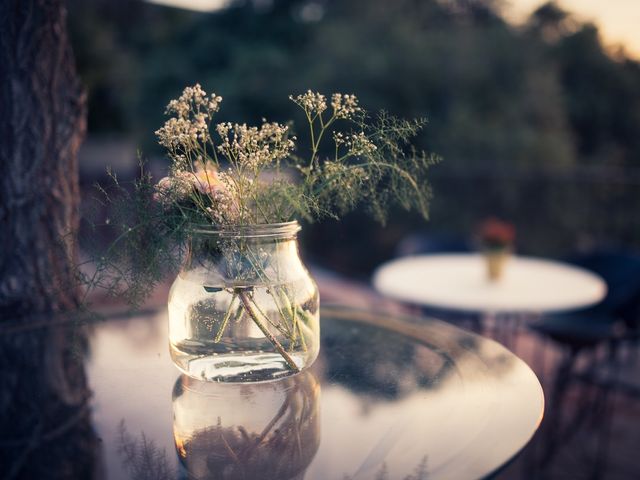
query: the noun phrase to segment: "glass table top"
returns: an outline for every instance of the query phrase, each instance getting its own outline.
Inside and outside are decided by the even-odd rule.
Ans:
[[[398,317],[323,305],[321,314],[322,344],[320,357],[309,371],[276,381],[244,384],[205,383],[180,375],[168,356],[165,312],[107,321],[93,326],[85,365],[92,394],[90,419],[100,441],[100,467],[109,479],[157,478],[202,479],[408,479],[479,479],[502,467],[528,442],[542,420],[544,399],[539,382],[527,365],[499,344],[433,319]]]
[[[309,371],[272,382],[237,384],[206,383],[181,376],[169,358],[165,311],[115,318],[77,329],[46,320],[3,325],[0,330],[0,472],[8,479],[59,478],[134,480],[195,479],[325,480],[386,479],[469,479],[485,477],[503,466],[525,445],[537,429],[543,415],[543,394],[536,376],[522,361],[497,343],[440,322],[424,318],[409,318],[322,306],[322,345],[320,357]]]

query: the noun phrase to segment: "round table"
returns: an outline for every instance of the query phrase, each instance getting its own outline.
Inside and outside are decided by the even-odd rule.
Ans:
[[[29,352],[43,368],[20,370],[22,363],[16,362],[12,375],[20,374],[20,396],[31,395],[33,400],[13,402],[0,420],[25,419],[24,425],[35,425],[35,431],[5,441],[0,453],[12,462],[7,466],[56,477],[75,469],[79,478],[133,479],[146,475],[150,478],[312,480],[392,478],[477,479],[495,473],[525,446],[539,426],[543,413],[543,393],[536,375],[519,358],[495,342],[435,320],[321,306],[322,342],[321,354],[311,368],[299,374],[268,382],[233,384],[198,381],[180,374],[169,358],[166,310],[101,321],[88,330],[58,324],[8,329],[3,332],[3,358],[16,358],[18,344],[48,345],[47,349]],[[49,408],[49,403],[64,397],[64,407]],[[83,385],[86,377],[92,394]],[[27,457],[11,453],[27,451]]]
[[[442,255],[425,255],[404,257],[387,263],[378,268],[374,275],[373,284],[378,291],[395,299],[423,306],[455,311],[481,313],[525,313],[534,314],[567,311],[590,306],[599,302],[605,297],[607,290],[606,284],[602,278],[591,272],[565,263],[528,257],[512,256],[506,265],[503,277],[494,282],[488,281],[485,258],[480,254],[446,254]]]
[[[100,435],[109,479],[127,478],[144,458],[141,448],[152,446],[154,456],[164,450],[162,462],[170,469],[186,471],[181,478],[213,479],[258,478],[266,480],[302,478],[306,480],[351,479],[387,478],[480,479],[502,467],[526,444],[537,429],[543,414],[543,393],[537,378],[525,363],[497,343],[435,320],[406,318],[322,306],[322,347],[320,356],[309,372],[275,381],[235,385],[196,381],[180,375],[169,360],[166,333],[166,314],[104,323],[97,327],[90,342],[92,354],[86,366],[94,395],[93,421]],[[122,453],[138,451],[132,461]]]
[[[161,467],[173,478],[213,479],[258,478],[265,480],[301,479],[309,480],[390,478],[477,479],[494,473],[524,447],[537,429],[543,416],[543,393],[538,379],[524,362],[497,343],[436,320],[386,315],[322,306],[322,352],[310,371],[275,381],[240,384],[222,384],[194,380],[181,375],[169,360],[165,312],[99,323],[90,336],[90,352],[85,368],[93,393],[90,418],[100,442],[99,456],[109,479],[135,478],[133,473]],[[76,457],[84,452],[68,448]]]

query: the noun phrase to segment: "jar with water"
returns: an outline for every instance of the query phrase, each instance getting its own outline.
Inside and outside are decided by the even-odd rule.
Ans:
[[[319,298],[317,286],[300,259],[297,242],[298,222],[244,226],[231,229],[217,230],[212,227],[197,227],[193,229],[185,262],[170,291],[168,304],[171,357],[178,368],[191,377],[213,381],[238,382],[270,380],[295,374],[311,365],[319,353]]]

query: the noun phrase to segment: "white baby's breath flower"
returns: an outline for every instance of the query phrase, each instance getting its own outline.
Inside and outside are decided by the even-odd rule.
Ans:
[[[155,132],[161,145],[171,150],[174,150],[179,147],[186,147],[192,142],[197,141],[198,136],[197,129],[188,119],[180,117],[180,118],[173,117],[165,122],[164,126]]]
[[[214,94],[208,96],[198,83],[192,87],[186,87],[180,97],[169,102],[165,114],[176,115],[167,121],[163,127],[156,132],[160,144],[171,150],[179,148],[188,149],[193,142],[209,140],[208,122],[214,113],[218,111],[222,98]]]
[[[206,99],[206,108],[210,116],[215,112],[219,111],[220,105],[223,100],[221,96],[214,94],[216,93],[211,93]]]
[[[214,191],[209,197],[211,201],[211,206],[204,208],[213,223],[219,225],[227,225],[236,222],[238,215],[238,208],[231,194],[225,189]]]
[[[190,161],[186,155],[177,153],[170,153],[170,157],[172,160],[171,172],[175,173],[186,170],[190,168]]]
[[[353,95],[334,93],[331,98],[331,104],[336,118],[345,119],[352,118],[354,114],[360,112],[361,108],[359,107],[357,97]]]
[[[304,94],[295,96],[291,96],[288,98],[303,108],[306,112],[312,116],[322,113],[327,108],[326,97],[319,93],[309,90]]]
[[[223,122],[216,125],[216,130],[219,136],[223,139],[228,136],[229,131],[233,128],[233,125],[229,122]]]
[[[356,156],[370,154],[377,150],[376,145],[368,138],[364,132],[358,132],[360,133],[346,135],[341,132],[333,132],[333,136],[336,147],[345,146],[348,150],[348,154]]]
[[[376,145],[366,136],[364,132],[360,132],[349,136],[347,143],[350,148],[350,153],[353,155],[364,155],[372,153],[377,150]]]
[[[198,139],[202,141],[208,140],[209,136],[208,124],[207,123],[208,114],[204,113],[198,113],[194,115],[192,123],[192,127],[196,134]]]
[[[165,113],[168,114],[174,113],[180,118],[184,118],[186,119],[190,111],[190,105],[185,102],[181,102],[176,99],[172,99],[169,103],[166,108]]]
[[[237,186],[229,173],[225,172],[217,172],[217,179],[218,183],[216,188],[212,190],[209,196],[211,202],[211,206],[205,209],[214,224],[224,225],[237,223],[240,211],[238,204],[238,193]]]
[[[295,214],[310,215],[347,209],[373,192],[375,182],[380,182],[388,176],[397,181],[404,181],[405,176],[391,165],[405,159],[400,148],[396,153],[390,148],[392,159],[382,159],[371,139],[378,138],[386,120],[398,133],[389,133],[390,141],[400,145],[419,128],[418,124],[396,120],[392,117],[381,117],[381,126],[366,127],[364,114],[355,95],[335,93],[328,98],[317,92],[310,91],[289,98],[304,110],[311,133],[311,148],[308,158],[293,156],[296,138],[292,136],[288,126],[264,119],[260,125],[251,126],[244,123],[212,122],[223,98],[214,94],[208,95],[199,84],[184,89],[180,97],[168,103],[167,112],[171,117],[157,132],[159,142],[168,149],[172,164],[170,177],[158,183],[155,198],[171,206],[178,206],[183,215],[201,220],[203,215],[214,224],[228,225],[286,220]],[[318,144],[331,133],[335,147],[333,162],[325,157],[324,149]],[[348,120],[359,131],[330,131],[334,120]],[[325,192],[322,199],[313,197],[317,191]],[[425,201],[421,196],[419,208],[424,211]],[[219,171],[220,165],[227,165],[228,170]],[[290,170],[292,177],[286,178]]]
[[[191,87],[186,87],[178,99],[171,100],[167,106],[166,111],[167,114],[176,114],[182,118],[186,118],[191,110],[199,110],[199,107],[208,106],[208,101],[206,93],[201,87],[199,83]]]
[[[266,165],[277,162],[287,157],[295,145],[292,139],[288,138],[288,127],[274,122],[266,122],[259,127],[236,124],[224,123],[216,125],[216,130],[222,142],[218,145],[218,151],[229,158],[234,160],[240,167],[255,171]]]

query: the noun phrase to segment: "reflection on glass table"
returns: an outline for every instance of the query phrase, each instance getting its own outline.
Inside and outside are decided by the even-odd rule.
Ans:
[[[295,376],[275,381],[249,384],[222,384],[195,380],[185,375],[178,377],[173,392],[173,429],[176,449],[180,462],[191,478],[198,478],[285,480],[302,477],[317,451],[320,440],[319,385],[313,373],[307,371]]]
[[[310,372],[279,381],[239,385],[207,383],[181,377],[172,365],[167,352],[166,319],[165,313],[98,324],[93,334],[88,372],[93,391],[93,423],[103,441],[103,456],[108,479],[127,479],[161,464],[167,478],[219,479],[251,478],[342,479],[466,479],[481,478],[504,466],[529,440],[539,425],[543,411],[543,394],[537,378],[523,362],[499,344],[435,320],[406,318],[360,311],[322,307],[322,352]]]

